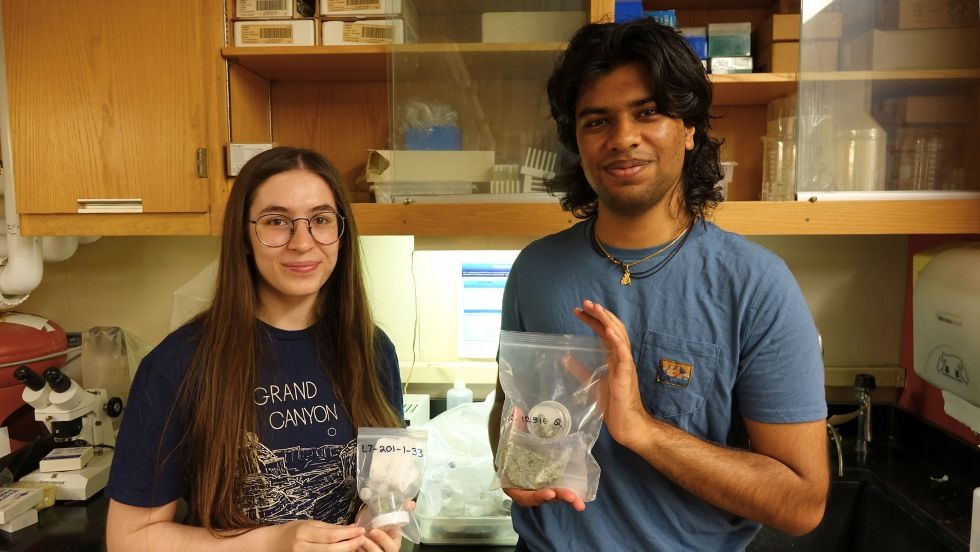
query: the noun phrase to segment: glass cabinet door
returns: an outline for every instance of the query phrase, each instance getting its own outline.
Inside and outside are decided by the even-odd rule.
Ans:
[[[888,2],[806,0],[802,2],[801,54],[796,125],[788,139],[796,142],[796,167],[797,199],[803,201],[834,199],[914,199],[980,197],[980,157],[976,137],[980,128],[980,20],[974,0],[893,0]]]
[[[561,151],[549,112],[545,87],[558,55],[573,32],[588,20],[588,0],[471,0],[463,3],[446,0],[415,0],[416,41],[391,45],[390,75],[391,133],[388,151],[371,152],[366,173],[378,202],[402,203],[427,202],[463,203],[472,202],[554,202],[558,200],[544,192],[543,180],[553,175]]]

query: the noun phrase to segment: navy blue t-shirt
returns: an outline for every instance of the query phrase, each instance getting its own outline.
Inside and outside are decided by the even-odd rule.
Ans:
[[[317,365],[313,330],[286,331],[262,324],[268,336],[271,364],[260,366],[259,383],[252,394],[257,413],[258,435],[248,434],[240,450],[245,457],[238,474],[240,508],[262,523],[280,523],[300,519],[315,519],[336,524],[351,523],[356,512],[356,431],[345,409],[335,396],[328,375]],[[121,425],[107,489],[108,496],[121,503],[141,507],[152,507],[170,503],[181,496],[185,466],[177,445],[185,427],[179,416],[167,423],[176,394],[199,339],[200,323],[192,323],[172,333],[142,361],[132,386],[126,411]],[[396,413],[403,415],[400,375],[394,345],[380,329],[375,340],[379,359],[378,371],[383,390]],[[235,377],[235,368],[228,366],[228,377]]]

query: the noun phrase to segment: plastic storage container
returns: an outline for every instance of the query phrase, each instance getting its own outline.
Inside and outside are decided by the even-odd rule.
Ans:
[[[416,515],[419,522],[421,542],[428,544],[451,544],[496,545],[511,546],[516,544],[518,536],[513,529],[511,518],[507,516],[472,516],[450,517],[441,516],[425,517],[421,515]]]
[[[737,23],[710,23],[707,28],[708,40],[708,53],[710,58],[721,57],[751,56],[751,22],[739,22]]]

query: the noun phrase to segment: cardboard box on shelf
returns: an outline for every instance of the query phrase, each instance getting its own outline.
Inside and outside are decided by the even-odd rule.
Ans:
[[[882,29],[916,29],[939,28],[972,27],[980,26],[980,16],[977,11],[980,6],[976,0],[876,0],[875,11],[876,27]]]
[[[799,71],[800,47],[800,42],[776,42],[765,45],[754,57],[754,71],[760,73],[794,73]]]
[[[908,96],[887,99],[872,106],[872,114],[883,125],[954,124],[970,124],[975,118],[975,100],[972,96],[962,95],[935,95],[933,96]]]
[[[880,70],[959,69],[974,69],[980,66],[980,33],[971,28],[950,29],[870,30],[846,42],[846,54],[842,56],[841,62],[846,62],[845,70]]]
[[[406,25],[402,19],[355,18],[342,20],[325,20],[322,24],[322,45],[393,44],[416,43],[417,39],[414,29]]]
[[[316,0],[236,0],[234,19],[272,19],[311,18],[316,16]]]
[[[752,39],[753,51],[757,51],[763,47],[773,42],[800,41],[801,19],[800,14],[773,14],[752,32]]]
[[[406,1],[400,0],[320,0],[320,16],[332,16],[359,15],[397,15],[402,13],[406,6]],[[409,5],[414,4],[410,0],[406,0]]]
[[[495,151],[471,151],[389,150],[369,150],[366,172],[366,180],[371,183],[382,182],[488,182],[492,179]]]
[[[419,30],[417,9],[413,0],[320,0],[320,16],[324,19],[332,18],[361,17],[367,16],[391,18],[401,18],[407,26]]]
[[[317,37],[315,19],[303,19],[301,20],[280,20],[238,21],[234,22],[234,45],[245,47],[280,46],[312,46],[317,44]]]
[[[582,11],[530,11],[526,12],[484,12],[481,17],[482,29],[482,42],[487,43],[518,42],[565,42],[581,26],[586,22],[586,14]]]

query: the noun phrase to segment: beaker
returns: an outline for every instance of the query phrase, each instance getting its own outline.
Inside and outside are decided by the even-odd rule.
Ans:
[[[940,134],[936,128],[916,128],[914,129],[904,129],[902,142],[904,146],[902,150],[903,160],[900,165],[904,170],[907,166],[909,189],[914,190],[931,190],[936,189],[939,159],[942,146]]]
[[[762,136],[764,146],[763,157],[763,179],[761,199],[771,201],[790,201],[795,198],[796,186],[796,139],[782,136]]]
[[[886,160],[887,156],[885,137],[884,131],[878,128],[862,128],[843,131],[839,136],[838,177],[836,191],[861,191],[884,190]]]

